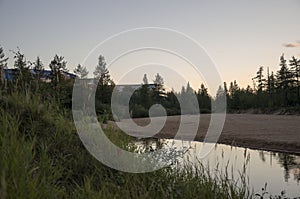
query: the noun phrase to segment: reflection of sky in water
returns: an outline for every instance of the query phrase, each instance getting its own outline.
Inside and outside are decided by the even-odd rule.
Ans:
[[[209,155],[200,161],[205,165],[209,164],[211,170],[218,169],[218,172],[225,172],[225,169],[228,164],[228,168],[227,170],[230,177],[233,171],[234,178],[238,180],[239,174],[243,172],[244,165],[246,165],[246,173],[254,190],[254,193],[261,193],[261,189],[267,182],[267,191],[273,195],[279,195],[281,191],[285,190],[287,194],[285,195],[292,197],[300,197],[300,156],[283,153],[278,153],[248,149],[237,147],[233,147],[219,143]],[[203,143],[199,142],[191,142],[191,149],[185,155],[184,159],[188,159],[192,162],[197,162],[197,155],[201,149]],[[163,145],[159,145],[165,148],[170,148],[173,143],[175,147],[182,148],[182,146],[189,146],[189,142],[166,140]],[[154,142],[149,143],[155,149],[156,147]]]

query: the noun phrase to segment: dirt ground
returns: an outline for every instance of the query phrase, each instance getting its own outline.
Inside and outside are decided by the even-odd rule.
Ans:
[[[261,149],[271,151],[275,151],[290,152],[300,154],[300,116],[294,115],[267,115],[245,114],[227,114],[223,130],[217,143],[227,144],[255,149]],[[162,138],[174,138],[177,132],[179,125],[181,116],[169,116],[164,127],[155,137]],[[196,137],[194,140],[202,142],[205,137],[209,124],[211,115],[209,114],[200,114],[200,123]],[[134,119],[135,123],[144,126],[149,123],[149,119],[145,118]],[[192,117],[199,117],[197,116],[189,116]]]

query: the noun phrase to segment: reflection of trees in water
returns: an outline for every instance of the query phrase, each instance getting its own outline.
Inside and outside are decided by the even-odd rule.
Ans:
[[[300,181],[300,156],[290,155],[292,154],[280,153],[262,151],[259,151],[259,157],[261,161],[266,162],[268,155],[270,159],[270,165],[272,166],[273,159],[277,161],[280,166],[284,169],[284,179],[287,183],[290,178],[292,173],[293,177],[293,181],[294,179],[298,184]],[[161,149],[166,145],[166,141],[162,139],[150,138],[146,138],[148,139],[141,139],[139,143],[141,148],[140,147],[140,152],[149,152]],[[247,150],[245,150],[244,153],[244,158],[247,159],[250,157],[246,156]]]
[[[284,170],[284,178],[286,182],[287,182],[290,177],[290,176],[291,171],[294,176],[294,180],[296,180],[299,184],[300,178],[300,157],[298,157],[294,155],[281,153],[277,153],[276,158],[278,161],[278,162]]]
[[[300,181],[300,156],[297,156],[289,154],[281,153],[267,152],[263,151],[259,151],[259,158],[264,162],[266,162],[266,157],[268,153],[270,156],[270,165],[272,165],[273,157],[277,160],[279,165],[284,169],[284,178],[286,182],[290,179],[291,172],[293,174],[294,178],[294,179],[298,184]]]
[[[266,161],[265,154],[265,152],[263,151],[259,151],[259,155],[260,159],[264,162]]]
[[[294,178],[295,182],[296,180],[299,185],[300,180],[300,164],[297,164],[295,169],[293,169]]]
[[[287,154],[278,154],[278,161],[280,165],[284,168],[284,176],[286,183],[290,177],[290,171],[293,167],[295,164],[294,159],[295,161],[295,157],[292,156]]]

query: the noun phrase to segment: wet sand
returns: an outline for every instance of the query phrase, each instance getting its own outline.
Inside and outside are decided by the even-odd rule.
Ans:
[[[278,115],[244,114],[227,114],[223,130],[219,138],[218,143],[255,149],[261,149],[270,151],[287,152],[300,154],[300,116],[294,115]],[[181,116],[169,116],[163,128],[155,137],[160,138],[174,138],[177,132],[179,125]],[[194,140],[197,141],[203,141],[205,137],[210,121],[211,114],[200,114],[200,123],[197,134]],[[149,119],[145,118],[138,118],[133,120],[139,125],[145,126],[149,123]],[[188,117],[199,117],[192,115]],[[198,125],[196,123],[192,125]]]

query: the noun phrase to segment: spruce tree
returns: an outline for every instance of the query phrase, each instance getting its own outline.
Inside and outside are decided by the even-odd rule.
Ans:
[[[79,63],[75,69],[74,68],[74,73],[79,76],[80,79],[82,79],[86,78],[89,72],[88,71],[86,67],[82,66],[81,66]]]
[[[104,109],[103,108],[103,104],[110,104],[111,100],[111,97],[114,86],[114,83],[110,77],[110,75],[108,69],[107,69],[105,60],[104,56],[100,55],[98,58],[98,63],[96,67],[95,66],[95,71],[93,72],[95,80],[96,81],[98,81],[96,95],[96,102],[97,100],[99,104],[98,107],[98,111],[101,112],[105,112],[108,110]]]
[[[42,77],[43,79],[44,75],[44,66],[40,59],[39,55],[36,60],[32,65],[33,65],[33,69],[36,81],[36,90],[40,89],[39,88],[39,83]]]
[[[288,62],[290,62],[289,65],[291,66],[291,70],[293,78],[295,78],[295,82],[297,93],[297,103],[299,106],[300,102],[300,59],[298,59],[293,56],[291,60]]]
[[[20,51],[19,47],[17,52],[12,51],[14,54],[14,68],[18,70],[17,71],[15,75],[16,81],[16,86],[19,90],[24,91],[28,88],[28,84],[29,84],[32,78],[32,76],[30,70],[30,66],[27,62],[24,54],[20,52]]]
[[[258,94],[261,94],[263,90],[265,83],[266,80],[264,79],[263,70],[264,70],[262,65],[261,67],[260,65],[259,69],[256,74],[256,75],[257,76],[252,79],[257,81],[257,90]]]
[[[280,69],[277,73],[276,76],[277,82],[277,90],[278,92],[281,96],[282,101],[282,105],[286,106],[289,105],[289,100],[288,95],[292,81],[292,74],[290,70],[287,65],[286,60],[284,57],[284,54],[282,54],[280,58]]]
[[[4,84],[5,78],[5,70],[7,67],[7,62],[8,58],[5,57],[4,51],[2,47],[0,47],[0,79],[1,79],[0,83],[3,84]]]
[[[165,95],[164,81],[162,77],[161,77],[159,73],[157,73],[154,80],[153,79],[154,86],[155,84],[154,91],[154,96],[157,103],[162,101],[162,100]]]
[[[63,73],[62,75],[63,72],[68,72],[68,69],[66,67],[66,61],[64,61],[64,57],[56,55],[55,55],[52,61],[50,62],[49,66],[51,70],[51,79],[52,83],[57,84],[58,84],[63,77],[62,78]]]
[[[110,77],[110,75],[108,69],[107,69],[105,60],[104,56],[100,55],[98,59],[98,65],[96,67],[94,72],[93,72],[95,79],[99,80],[99,85],[103,86],[104,85],[111,85],[113,83]]]

